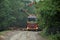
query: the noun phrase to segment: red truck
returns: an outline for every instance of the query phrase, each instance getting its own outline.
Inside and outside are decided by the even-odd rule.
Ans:
[[[37,18],[35,15],[29,15],[27,19],[27,30],[38,30]]]

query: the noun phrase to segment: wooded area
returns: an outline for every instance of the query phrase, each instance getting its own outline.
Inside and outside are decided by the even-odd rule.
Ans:
[[[60,0],[43,0],[45,1],[41,1],[36,4],[36,10],[39,16],[38,17],[39,21],[38,22],[41,29],[43,29],[42,36],[43,34],[46,35],[55,35],[53,37],[51,36],[53,39],[54,40],[60,40],[60,35],[59,37],[60,33]],[[51,38],[50,40],[52,40]]]
[[[49,31],[53,32],[51,31],[57,31],[55,32],[60,31],[59,27],[60,29],[60,18],[59,20],[60,16],[60,4],[59,6],[60,1],[58,0],[53,1],[55,0],[47,0],[49,1],[45,0],[47,1],[40,1],[40,2],[36,4],[36,10],[37,8],[36,12],[37,10],[39,17],[38,15],[40,22],[39,20],[39,24],[42,28],[46,28],[47,26],[47,29],[51,29],[46,31],[51,32]]]
[[[17,0],[0,0],[0,31],[7,29],[10,27],[26,27],[26,23],[27,17],[28,15],[20,9],[24,9],[28,10],[29,13],[35,13],[37,15],[38,19],[38,24],[41,30],[42,28],[43,32],[41,32],[45,35],[49,35],[53,34],[54,35],[58,35],[56,36],[57,40],[60,40],[60,35],[59,37],[60,33],[60,0],[43,0],[42,2],[42,0],[38,2],[34,1],[36,2],[35,5],[31,6],[33,7],[25,6],[31,1],[25,2],[27,1]],[[35,9],[34,10],[34,8],[35,8]]]

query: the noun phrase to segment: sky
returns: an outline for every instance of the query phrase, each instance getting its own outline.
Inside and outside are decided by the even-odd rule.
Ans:
[[[41,0],[36,0],[36,2],[39,2]],[[35,0],[29,0],[33,2]]]
[[[33,2],[34,1],[39,2],[41,0],[29,0],[32,1]],[[28,0],[24,0],[27,1],[28,1]]]
[[[36,2],[39,2],[41,0],[36,0]]]

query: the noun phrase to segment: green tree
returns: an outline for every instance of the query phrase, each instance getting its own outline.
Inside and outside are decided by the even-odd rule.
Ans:
[[[59,9],[60,5],[59,6],[60,1],[58,0],[53,1],[55,0],[45,0],[43,1],[39,1],[36,5],[36,12],[37,12],[39,16],[38,15],[39,22],[38,22],[40,27],[43,29],[47,28],[46,29],[45,32],[46,30],[47,34],[55,33],[54,34],[58,31],[59,31],[59,27],[60,29],[59,25],[60,27],[60,21],[57,20],[60,20],[59,18],[60,16],[59,17],[60,13],[59,15],[60,11],[59,13],[60,9],[59,11],[60,7]]]
[[[20,26],[18,27],[22,26],[26,26],[26,22],[27,18],[28,15],[24,12],[23,13],[22,8],[24,10],[28,10],[28,13],[33,13],[35,12],[31,10],[33,9],[34,11],[34,6],[30,7],[25,4],[28,4],[32,2],[28,0],[29,1],[19,0],[1,0],[0,3],[0,26],[2,30],[3,28],[6,29],[9,27],[17,26],[15,27]]]

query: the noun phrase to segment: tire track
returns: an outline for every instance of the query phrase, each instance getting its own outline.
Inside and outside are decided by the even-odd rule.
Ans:
[[[38,32],[28,31],[20,31],[18,32],[14,35],[9,38],[9,40],[45,40],[45,39],[38,35]]]

